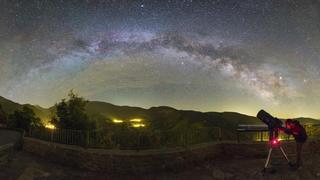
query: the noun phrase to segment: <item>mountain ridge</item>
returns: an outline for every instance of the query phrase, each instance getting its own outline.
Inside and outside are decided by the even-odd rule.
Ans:
[[[112,104],[107,102],[99,101],[88,101],[88,104],[86,106],[86,110],[87,114],[91,117],[98,117],[112,120],[114,118],[127,120],[135,118],[152,119],[153,121],[162,120],[160,121],[167,120],[169,121],[174,119],[185,120],[191,122],[199,121],[208,123],[212,125],[223,126],[229,126],[235,128],[236,125],[241,123],[244,124],[261,124],[262,122],[255,117],[237,112],[232,112],[228,111],[224,112],[204,112],[192,110],[182,110],[178,109],[168,106],[155,106],[148,108],[137,107],[131,106],[120,106]],[[0,96],[0,104],[7,113],[11,113],[15,110],[20,110],[25,105],[31,108],[35,113],[39,117],[44,120],[48,121],[51,117],[55,107],[53,106],[49,108],[44,108],[38,105],[24,104],[20,104]],[[320,123],[320,121],[316,119],[304,117],[293,118],[299,120],[303,123]]]

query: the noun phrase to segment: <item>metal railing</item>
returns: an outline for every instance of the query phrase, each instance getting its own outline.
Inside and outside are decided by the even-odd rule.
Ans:
[[[269,133],[268,129],[265,129],[261,128],[263,126],[259,126],[253,125],[254,126],[249,125],[245,126],[246,125],[239,125],[237,131],[237,140],[238,142],[243,141],[269,141]],[[307,125],[304,125],[304,127],[308,136],[308,139],[320,139],[320,125],[318,124],[311,124]],[[280,133],[279,135],[279,139],[288,141],[289,140],[294,140],[294,137],[292,136],[287,135],[283,133]],[[256,128],[257,127],[258,127],[260,128]]]
[[[159,132],[146,130],[142,128],[134,129],[134,128],[127,131],[119,131],[97,130],[76,130],[36,128],[31,128],[27,136],[51,142],[59,143],[61,144],[76,145],[88,148],[120,149],[130,149],[134,150],[147,149],[161,148],[168,147],[184,147],[189,145],[213,141],[217,141],[221,140],[223,134],[221,128],[204,128],[195,130],[175,131],[163,131]]]
[[[174,147],[184,147],[196,144],[217,141],[239,141],[239,134],[236,133],[236,130],[224,129],[217,127],[206,128],[187,130],[156,131],[152,131],[142,128],[138,128],[126,129],[122,131],[118,131],[102,130],[104,129],[86,131],[86,130],[55,129],[37,128],[31,128],[27,136],[43,140],[62,144],[75,145],[90,148],[117,149],[128,149],[132,150],[151,149]],[[264,131],[259,132],[249,132],[241,133],[240,141],[268,141],[268,132]],[[310,140],[311,139],[320,139],[320,126],[310,126],[306,128]],[[293,140],[293,136],[288,136],[281,133],[279,137],[283,140]]]

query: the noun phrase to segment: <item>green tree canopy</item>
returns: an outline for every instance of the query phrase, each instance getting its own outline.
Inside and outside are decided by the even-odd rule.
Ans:
[[[74,129],[85,130],[94,128],[94,124],[93,122],[89,120],[88,116],[85,111],[85,107],[88,101],[86,100],[82,97],[80,97],[71,90],[69,94],[68,95],[68,99],[62,99],[62,101],[61,102],[56,104],[56,115],[57,116],[52,119],[52,123],[56,125],[56,127],[64,129]]]
[[[22,110],[17,110],[12,113],[14,114],[10,114],[9,117],[8,126],[12,128],[21,128],[27,131],[29,131],[30,127],[38,127],[42,126],[41,121],[35,114],[33,110],[26,106],[23,106]]]

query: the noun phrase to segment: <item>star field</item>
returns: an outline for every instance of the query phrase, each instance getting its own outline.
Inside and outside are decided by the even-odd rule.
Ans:
[[[182,0],[155,1],[139,0],[130,1],[122,0],[53,1],[17,0],[0,0],[0,95],[21,103],[29,103],[49,107],[62,98],[73,88],[87,99],[105,101],[116,104],[146,107],[166,105],[182,109],[191,109],[205,111],[235,111],[252,115],[262,108],[278,116],[285,117],[309,116],[319,118],[320,78],[320,1],[314,0],[299,1],[295,0],[270,0],[260,1],[250,0],[210,1]]]

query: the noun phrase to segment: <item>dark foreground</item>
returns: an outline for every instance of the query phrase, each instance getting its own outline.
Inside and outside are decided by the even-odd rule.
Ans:
[[[16,143],[21,137],[21,133],[19,132],[8,130],[0,129],[0,146],[3,145],[10,143]]]
[[[184,171],[153,174],[131,175],[115,175],[100,173],[82,171],[49,162],[44,159],[35,156],[25,152],[19,151],[16,154],[13,160],[7,164],[0,167],[0,179],[19,179],[23,180],[28,179],[49,179],[56,180],[65,179],[69,180],[74,179],[78,180],[83,179],[143,179],[203,179],[265,179],[320,179],[320,155],[309,155],[304,158],[304,168],[294,171],[290,170],[281,158],[272,160],[274,168],[277,171],[273,173],[269,172],[263,177],[261,173],[261,167],[263,166],[265,159],[245,159],[241,158],[224,161],[209,161],[198,166],[192,169],[188,169]]]

